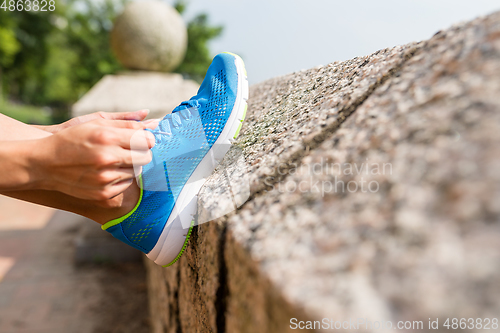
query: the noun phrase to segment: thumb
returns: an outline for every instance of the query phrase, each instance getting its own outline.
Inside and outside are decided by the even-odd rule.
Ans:
[[[120,119],[101,119],[97,121],[100,126],[119,128],[130,129],[139,130],[143,130],[147,128],[149,128],[148,125],[143,122],[126,120]]]

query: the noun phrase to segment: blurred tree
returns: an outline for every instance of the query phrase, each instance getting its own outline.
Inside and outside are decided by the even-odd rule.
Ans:
[[[9,98],[27,104],[45,105],[50,106],[57,121],[69,117],[69,106],[75,102],[104,75],[114,73],[122,68],[112,54],[109,44],[109,36],[113,20],[120,11],[127,0],[62,0],[57,2],[56,10],[52,12],[0,11],[0,96],[4,92]],[[210,26],[206,14],[200,14],[188,23],[188,47],[185,60],[176,71],[196,80],[202,79],[211,60],[207,42],[221,34],[223,28]],[[174,7],[182,14],[185,10],[187,3],[183,0],[178,0]],[[2,81],[4,89],[1,89]]]
[[[99,1],[85,0],[69,0],[59,23],[59,32],[50,36],[51,44],[55,46],[52,49],[44,71],[46,79],[45,92],[46,103],[50,103],[55,108],[54,117],[57,122],[68,117],[69,106],[75,102],[99,80],[105,75],[114,73],[123,68],[114,57],[109,46],[109,36],[113,20],[124,4],[125,0],[114,1],[110,0]]]
[[[41,89],[42,74],[40,70],[45,62],[47,57],[48,47],[46,43],[46,38],[52,30],[52,26],[47,17],[52,15],[40,15],[40,12],[13,11],[14,12],[2,12],[2,16],[1,22],[4,38],[0,44],[7,43],[0,48],[8,51],[1,50],[0,60],[0,64],[3,74],[2,81],[6,83],[7,93],[17,99],[25,101],[29,100],[33,103],[42,102],[35,97],[40,95]],[[11,40],[14,35],[15,43]]]
[[[0,66],[5,67],[9,66],[13,62],[15,54],[19,51],[20,47],[20,43],[17,41],[15,33],[13,29],[15,24],[13,19],[9,16],[4,11],[0,11]]]
[[[3,81],[2,68],[9,66],[13,62],[15,54],[19,51],[20,45],[16,38],[13,28],[14,24],[13,20],[4,12],[0,11],[0,103],[2,102],[3,90]]]

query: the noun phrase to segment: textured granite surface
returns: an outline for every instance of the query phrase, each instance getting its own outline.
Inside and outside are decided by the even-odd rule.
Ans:
[[[250,178],[250,199],[237,211],[215,221],[198,226],[186,253],[177,265],[164,269],[149,264],[151,298],[155,332],[289,332],[292,316],[302,320],[328,318],[341,321],[359,317],[374,321],[422,320],[427,330],[428,319],[465,318],[493,318],[500,313],[500,95],[500,12],[437,33],[430,41],[380,51],[372,55],[292,74],[264,82],[251,88],[247,121],[237,142],[247,161],[246,171]],[[208,182],[200,197],[202,205],[216,209],[227,204],[209,197],[214,190]],[[238,176],[232,179],[229,172],[229,181],[237,191]],[[223,162],[230,166],[236,147]],[[221,176],[225,169],[220,167],[211,180]]]
[[[416,43],[382,50],[368,56],[355,58],[344,62],[338,62],[266,81],[251,88],[247,116],[237,141],[212,177],[207,182],[199,193],[200,224],[223,215],[234,207],[233,198],[238,208],[250,196],[268,188],[288,174],[288,169],[296,164],[312,149],[316,147],[346,119],[373,91],[398,70],[402,64],[422,46]],[[240,162],[243,154],[245,163]]]
[[[337,131],[304,157],[294,173],[266,194],[255,198],[229,220],[229,229],[239,245],[243,245],[262,270],[289,300],[318,316],[344,318],[359,316],[390,320],[419,320],[431,317],[490,317],[499,313],[500,305],[500,130],[500,14],[481,20],[437,34],[396,75],[376,90]],[[343,190],[341,180],[348,186]]]

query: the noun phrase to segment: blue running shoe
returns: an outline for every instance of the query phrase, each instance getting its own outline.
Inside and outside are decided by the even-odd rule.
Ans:
[[[222,53],[215,57],[196,96],[182,103],[160,121],[158,127],[151,131],[155,135],[156,145],[152,148],[153,160],[142,168],[142,172],[138,179],[138,183],[141,189],[140,199],[134,209],[123,217],[108,222],[101,227],[125,243],[146,253],[149,258],[159,265],[169,266],[179,259],[187,245],[197,210],[197,195],[205,181],[230,148],[231,143],[238,135],[246,114],[248,94],[248,81],[243,61],[239,56],[229,53]]]

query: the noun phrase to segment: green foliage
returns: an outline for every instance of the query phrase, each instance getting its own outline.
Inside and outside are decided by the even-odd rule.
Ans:
[[[188,45],[185,58],[182,64],[177,68],[177,72],[182,73],[195,80],[201,82],[212,59],[208,46],[209,41],[221,35],[224,27],[218,26],[210,26],[208,23],[208,18],[206,14],[200,14],[187,24],[188,36]],[[179,13],[184,14],[186,7],[186,2],[183,0],[178,0],[174,6]]]
[[[27,123],[41,125],[49,125],[52,123],[50,113],[49,111],[39,107],[30,106],[14,104],[9,102],[0,102],[0,107],[1,113],[22,122]]]
[[[58,121],[67,118],[70,105],[75,102],[99,80],[105,75],[115,73],[123,68],[113,56],[109,43],[109,35],[113,21],[127,0],[59,0],[54,12],[15,11],[11,12],[0,10],[0,89],[0,97],[7,94],[7,98],[21,103],[50,106]],[[221,34],[223,28],[209,26],[206,14],[201,14],[188,23],[188,47],[185,60],[176,71],[197,80],[202,79],[211,60],[207,42]],[[186,2],[180,0],[174,5],[181,14],[186,9]],[[0,105],[2,113],[7,104]]]
[[[1,29],[10,31],[6,35],[15,36],[17,44],[11,44],[10,49],[17,52],[11,52],[9,57],[3,52],[1,64],[3,74],[2,79],[8,94],[19,100],[30,100],[33,104],[43,101],[38,98],[43,92],[43,77],[41,69],[46,61],[48,52],[48,46],[46,42],[46,38],[52,31],[52,25],[49,20],[53,13],[46,15],[39,12],[14,11],[12,12],[2,12]]]
[[[78,95],[82,95],[104,75],[114,73],[123,68],[112,54],[109,43],[109,35],[112,28],[112,23],[115,17],[123,6],[123,2],[115,2],[111,0],[100,1],[84,0],[72,0],[73,5],[69,8],[76,8],[75,4],[83,5],[85,9],[77,11],[73,9],[67,11],[66,16],[69,23],[65,31],[65,35],[67,40],[66,48],[77,55],[77,63],[70,79],[73,83]]]
[[[13,62],[15,54],[19,51],[20,47],[20,43],[17,41],[16,36],[13,30],[14,25],[14,21],[8,16],[6,12],[0,10],[0,66],[4,67],[8,66]]]
[[[19,42],[16,40],[14,32],[4,27],[0,27],[0,64],[3,66],[7,66],[11,64],[14,59],[14,55],[19,51],[20,47]]]
[[[83,0],[69,0],[62,19],[61,29],[50,36],[49,41],[53,46],[50,50],[49,57],[44,70],[46,81],[44,95],[46,99],[45,103],[55,107],[54,118],[58,121],[65,120],[70,105],[75,102],[105,75],[114,73],[123,68],[114,57],[109,45],[109,34],[112,27],[112,21],[123,6],[123,1],[118,2],[110,0],[101,1]]]

